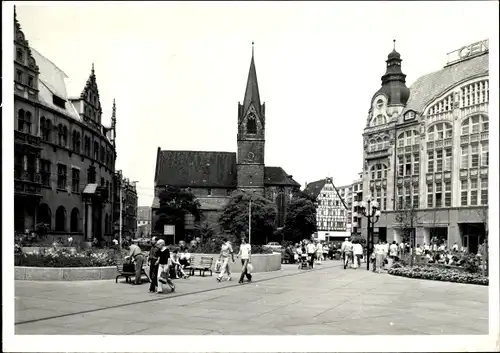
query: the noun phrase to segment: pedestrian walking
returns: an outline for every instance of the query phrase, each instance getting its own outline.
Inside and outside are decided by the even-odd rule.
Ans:
[[[373,271],[375,272],[381,273],[381,270],[384,262],[385,254],[385,246],[379,242],[376,246],[375,244],[375,265]]]
[[[361,266],[361,259],[363,255],[363,248],[359,241],[360,240],[357,240],[353,241],[353,268],[357,268]]]
[[[344,269],[346,269],[350,259],[352,264],[353,245],[349,240],[349,238],[345,238],[345,240],[342,244],[341,247],[341,251],[344,265]]]
[[[249,272],[248,269],[248,265],[251,264],[251,244],[247,243],[245,237],[241,238],[241,243],[239,251],[237,255],[238,258],[241,258],[242,269],[239,281],[238,283],[243,284],[244,282],[245,275],[249,283],[252,281],[252,276]]]
[[[170,252],[163,239],[159,239],[157,243],[159,249],[157,253],[157,259],[156,264],[158,265],[157,284],[157,293],[163,293],[163,284],[167,284],[170,286],[172,293],[175,289],[175,286],[169,276],[170,268],[171,261]]]
[[[232,247],[230,243],[227,238],[223,238],[223,245],[222,243],[221,250],[219,260],[220,261],[222,262],[219,275],[216,280],[220,283],[225,274],[227,275],[227,281],[231,281],[231,273],[229,265],[229,258],[230,256],[234,264],[234,255]]]
[[[158,253],[159,249],[157,244],[156,237],[152,237],[152,245],[150,250],[148,259],[150,268],[149,270],[149,274],[151,282],[150,285],[149,292],[153,293],[155,292],[157,288],[157,284],[158,268],[159,266],[157,262],[158,260]]]
[[[309,258],[311,270],[313,268],[314,264],[315,256],[316,252],[316,248],[315,244],[311,241],[309,241],[306,246],[307,252]]]

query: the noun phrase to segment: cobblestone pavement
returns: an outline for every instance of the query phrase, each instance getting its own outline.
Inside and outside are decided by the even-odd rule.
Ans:
[[[148,294],[148,284],[137,286],[111,281],[52,282],[15,281],[15,334],[103,334],[116,335],[143,334],[239,335],[243,334],[266,335],[322,334],[333,335],[367,334],[396,335],[454,334],[473,335],[488,334],[488,287],[411,279],[369,272],[364,269],[343,269],[337,261],[328,261],[311,271],[300,270],[294,265],[284,265],[281,271],[255,274],[253,284],[238,285],[237,278],[230,282],[217,283],[214,276],[202,277],[196,276],[186,280],[176,280],[177,292],[167,294]]]

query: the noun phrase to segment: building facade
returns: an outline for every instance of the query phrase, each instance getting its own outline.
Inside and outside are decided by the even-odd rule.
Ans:
[[[345,204],[347,208],[346,223],[346,230],[348,233],[352,233],[352,205],[354,193],[353,192],[353,185],[351,184],[349,185],[348,185],[337,187],[340,196],[344,201]]]
[[[151,207],[147,206],[139,206],[137,209],[137,234],[136,232],[137,237],[150,237],[152,229],[151,230],[152,216],[152,212]]]
[[[411,87],[407,88],[402,70],[400,54],[394,49],[388,56],[386,73],[382,78],[382,86],[373,96],[364,133],[364,159],[363,190],[379,203],[383,215],[375,226],[375,238],[400,241],[403,225],[397,220],[404,210],[413,209],[414,216],[411,224],[414,242],[418,244],[428,243],[433,239],[439,239],[450,246],[456,243],[475,251],[484,234],[484,216],[488,201],[488,142],[489,62],[488,39],[464,47],[450,54],[448,64],[440,70],[420,77]],[[366,223],[362,231],[366,236]]]
[[[116,153],[115,139],[116,125],[115,107],[113,102],[112,124],[109,128],[101,123],[102,109],[93,65],[86,83],[82,83],[77,92],[70,92],[67,85],[68,77],[62,70],[30,46],[14,12],[14,119],[15,123],[14,138],[14,223],[16,231],[45,229],[52,235],[71,235],[89,240],[95,237],[100,238],[111,232],[112,198],[111,192],[115,165]]]
[[[159,205],[158,195],[168,185],[174,186],[184,189],[189,188],[200,202],[204,220],[213,225],[217,224],[219,215],[234,191],[239,190],[248,193],[263,196],[275,202],[277,211],[276,226],[280,227],[284,226],[286,205],[290,200],[294,192],[301,187],[298,183],[280,167],[270,167],[265,165],[265,104],[261,103],[253,53],[252,55],[243,104],[238,103],[237,128],[236,139],[238,152],[175,151],[163,151],[158,147],[155,177],[155,198],[153,202],[153,214]],[[192,221],[186,220],[186,229],[192,228]],[[156,221],[155,215],[153,215],[153,229]]]
[[[352,188],[352,209],[351,214],[352,218],[351,225],[351,234],[361,235],[361,230],[363,222],[363,215],[360,208],[361,203],[363,200],[363,172],[359,173],[359,174],[357,179],[353,181]]]
[[[332,178],[328,177],[327,178],[312,182],[307,184],[304,190],[305,193],[315,199],[317,204],[316,212],[317,232],[314,237],[321,241],[330,241],[337,240],[350,236],[350,230],[348,227],[348,218],[349,208],[340,193],[333,183]]]
[[[113,219],[114,229],[114,234],[115,238],[119,234],[120,226],[120,207],[121,209],[122,238],[134,238],[137,231],[137,222],[138,200],[137,192],[135,183],[124,177],[121,170],[120,170],[115,173],[114,180],[114,197],[117,201],[114,205]],[[121,191],[122,204],[120,205],[120,193]]]

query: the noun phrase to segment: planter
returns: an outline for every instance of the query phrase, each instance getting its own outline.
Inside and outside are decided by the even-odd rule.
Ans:
[[[31,267],[15,266],[15,280],[50,281],[72,281],[95,280],[107,280],[114,279],[117,275],[116,266],[96,267],[68,267],[64,268],[50,267]],[[281,269],[281,254],[278,253],[274,254],[260,254],[252,255],[252,264],[254,268],[254,272],[262,272],[277,271]],[[230,262],[230,272],[237,273],[241,272],[241,260],[235,258],[235,263]],[[197,253],[191,255],[194,257],[212,257],[214,260],[212,270],[215,270],[215,261],[219,258],[219,254],[201,254]]]
[[[114,279],[117,275],[116,266],[98,267],[85,267],[63,268],[33,267],[27,267],[15,266],[15,280],[47,281],[71,281],[94,280],[105,280]]]

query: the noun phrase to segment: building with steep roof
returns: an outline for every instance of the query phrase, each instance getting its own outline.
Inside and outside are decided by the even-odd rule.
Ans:
[[[349,225],[349,215],[350,209],[340,191],[334,184],[332,178],[329,177],[306,184],[303,192],[313,198],[317,202],[316,215],[317,232],[314,234],[314,238],[323,241],[331,241],[340,240],[351,235],[351,231]]]
[[[16,231],[32,230],[42,223],[48,227],[49,234],[60,236],[72,235],[75,240],[80,237],[90,240],[95,237],[100,238],[112,232],[112,186],[116,155],[115,137],[116,125],[115,105],[113,101],[113,114],[111,126],[104,126],[101,121],[102,112],[95,72],[93,65],[86,83],[81,84],[76,95],[69,91],[67,85],[68,76],[52,62],[30,46],[14,12],[14,103],[15,119],[14,142],[15,147],[14,162],[14,214]]]
[[[382,87],[376,92],[371,100],[366,127],[363,132],[364,146],[363,195],[377,201],[383,213],[375,227],[375,239],[401,241],[404,228],[412,234],[414,244],[428,244],[433,239],[442,239],[450,248],[454,243],[467,247],[474,252],[485,233],[484,211],[488,203],[488,146],[489,62],[488,39],[464,47],[448,54],[449,62],[440,70],[421,76],[407,89],[401,65],[401,55],[394,50],[387,58],[387,72],[382,78]],[[401,221],[401,215],[410,210],[413,215],[404,225]],[[367,234],[366,222],[361,233]]]
[[[200,201],[203,215],[209,223],[216,224],[218,216],[234,191],[239,190],[250,193],[254,193],[268,198],[276,203],[277,213],[277,226],[281,228],[284,224],[286,204],[291,198],[294,191],[299,189],[300,185],[280,167],[273,167],[265,166],[265,104],[261,103],[254,58],[253,49],[243,104],[238,103],[237,129],[237,152],[180,151],[164,150],[158,147],[155,174],[155,198],[153,202],[153,210],[159,206],[158,195],[168,185],[191,190]],[[153,214],[153,226],[156,219]]]

